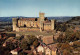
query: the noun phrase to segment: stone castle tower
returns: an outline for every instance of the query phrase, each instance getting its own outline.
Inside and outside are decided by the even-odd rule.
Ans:
[[[45,20],[44,13],[39,13],[40,25],[40,32],[42,32],[44,28],[43,26],[44,18]]]
[[[40,21],[44,21],[45,17],[44,18],[44,13],[39,13],[39,15]]]
[[[53,18],[51,21],[51,29],[54,30],[55,28],[55,20]]]

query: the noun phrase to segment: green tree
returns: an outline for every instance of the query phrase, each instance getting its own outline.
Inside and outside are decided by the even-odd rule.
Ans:
[[[27,55],[27,53],[25,53],[23,51],[18,53],[20,54],[18,55]]]
[[[37,39],[33,42],[33,46],[36,47],[38,46],[38,40]]]
[[[23,49],[28,49],[28,44],[26,40],[24,38],[21,42],[20,47]]]
[[[31,45],[37,38],[33,35],[27,35],[26,38],[27,43]]]
[[[63,55],[71,55],[69,51],[65,50],[63,51]]]
[[[10,42],[6,45],[7,49],[8,47],[10,51],[11,50],[15,49],[15,47],[13,43],[11,42]]]

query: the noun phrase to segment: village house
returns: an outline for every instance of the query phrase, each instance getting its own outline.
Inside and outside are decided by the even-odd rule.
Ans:
[[[19,47],[15,49],[10,51],[11,54],[14,55],[18,55],[18,53],[21,49]]]
[[[54,43],[53,42],[53,35],[47,35],[49,36],[44,36],[41,38],[43,42],[43,43],[48,44]]]
[[[37,48],[37,52],[42,52],[43,54],[44,50],[44,47],[41,45],[40,44]]]
[[[56,44],[52,44],[48,45],[51,50],[51,54],[54,55],[58,54],[57,53],[57,42]]]
[[[33,45],[30,46],[32,52],[33,52],[34,55],[38,54],[37,53],[37,51]]]
[[[41,43],[37,48],[37,52],[40,53],[42,52],[42,54],[49,55],[56,55],[57,53],[57,44],[53,44],[47,45],[43,43]]]
[[[11,53],[13,55],[18,55],[18,51],[14,50],[12,50]]]
[[[6,47],[6,43],[2,43],[4,44],[1,46]]]
[[[46,46],[45,48],[44,46],[45,51],[45,55],[51,55],[51,49],[50,48]]]

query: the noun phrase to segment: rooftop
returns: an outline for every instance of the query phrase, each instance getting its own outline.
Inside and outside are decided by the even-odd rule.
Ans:
[[[27,21],[25,20],[31,21],[35,21],[36,18],[20,18],[20,20],[22,20]]]

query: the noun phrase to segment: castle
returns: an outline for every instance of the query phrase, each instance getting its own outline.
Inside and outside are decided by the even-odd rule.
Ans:
[[[13,31],[20,32],[24,31],[22,32],[29,31],[41,31],[39,32],[46,31],[53,31],[54,30],[55,20],[48,20],[48,19],[44,17],[44,13],[39,13],[39,18],[14,18],[12,19],[13,25]]]

